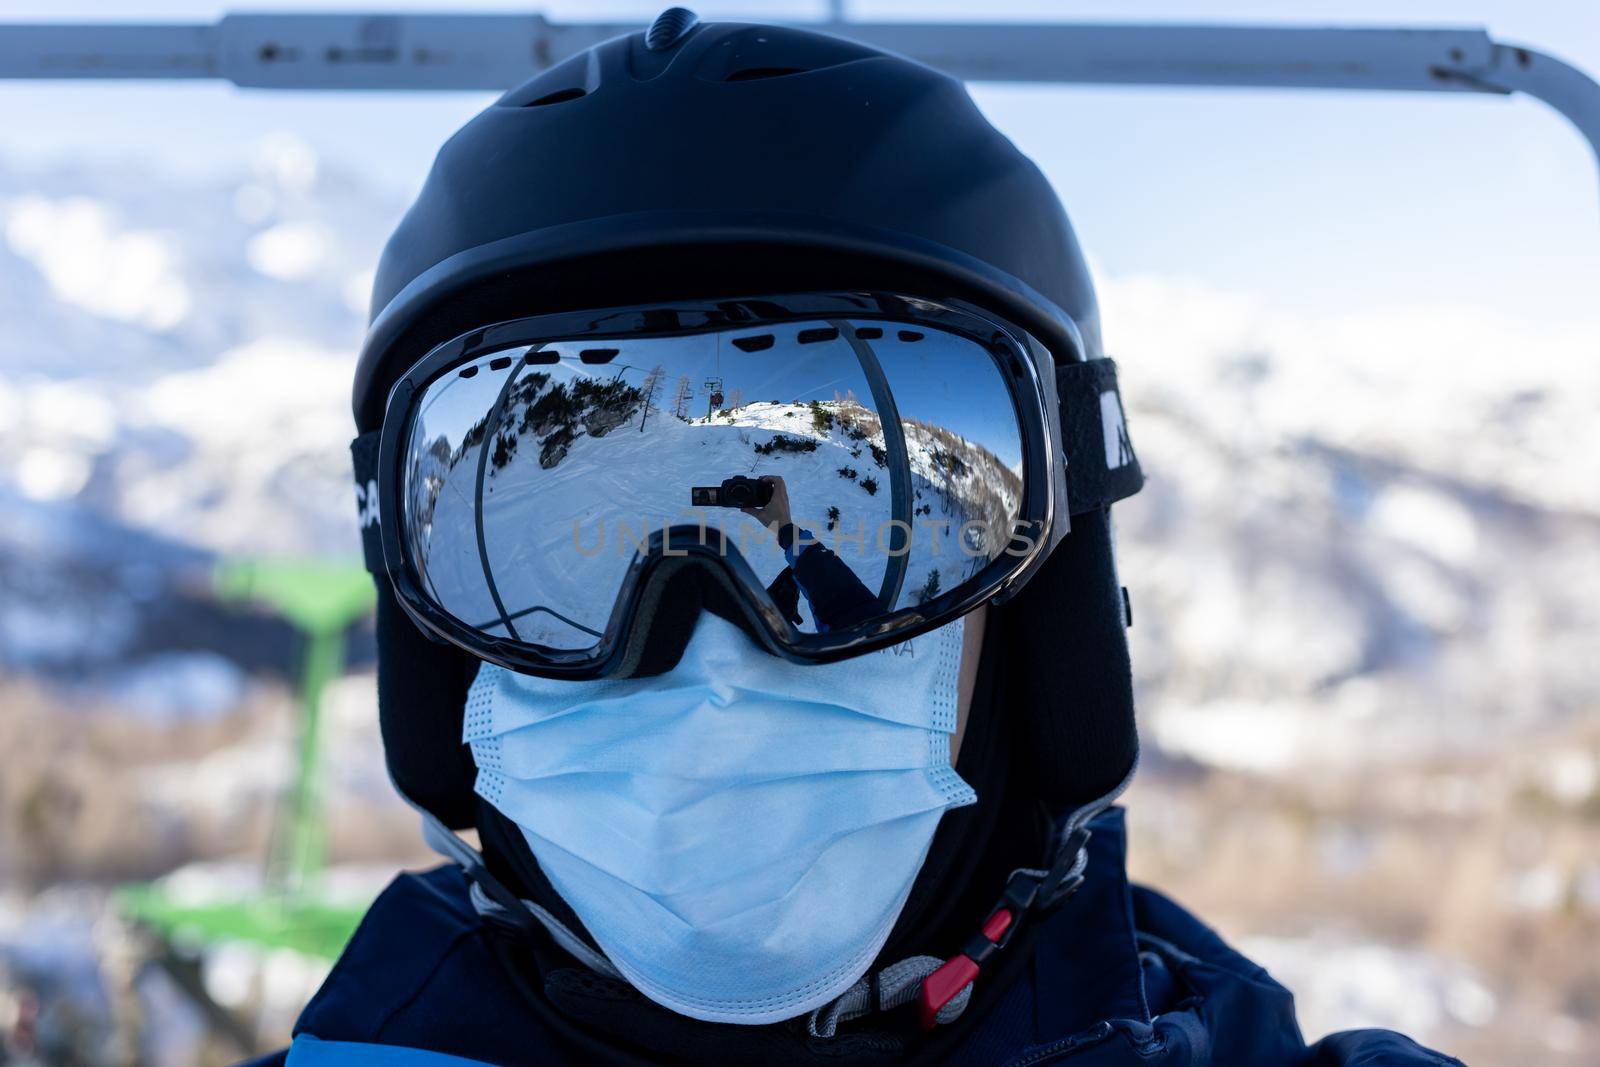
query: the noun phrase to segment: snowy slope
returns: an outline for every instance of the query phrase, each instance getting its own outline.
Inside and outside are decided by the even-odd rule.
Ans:
[[[163,653],[162,641],[188,647],[200,638],[173,613],[204,595],[210,562],[217,553],[355,555],[357,540],[350,519],[348,382],[373,259],[399,208],[346,177],[322,171],[314,155],[292,139],[265,141],[232,178],[188,182],[138,170],[66,165],[29,173],[0,166],[0,433],[0,661],[75,678],[122,671]],[[249,663],[256,634],[232,634],[222,625],[215,640],[227,656]]]
[[[1150,742],[1211,762],[1289,773],[1307,761],[1369,760],[1445,745],[1475,746],[1600,704],[1591,652],[1600,638],[1600,373],[1594,321],[1527,324],[1471,307],[1319,316],[1260,307],[1247,298],[1168,278],[1102,279],[1103,316],[1149,484],[1141,498],[1118,507],[1122,578],[1132,589],[1142,717]],[[25,174],[0,166],[0,603],[0,666],[62,672],[92,648],[99,670],[120,671],[198,641],[192,630],[141,645],[155,618],[193,607],[197,577],[217,552],[355,554],[347,465],[349,375],[362,328],[366,276],[399,209],[354,178],[329,172],[301,145],[277,141],[231,178],[177,183],[161,175],[88,166]],[[776,434],[810,436],[810,416],[750,404],[714,423],[613,430],[651,450],[668,435],[747,435],[746,472],[792,476],[801,517],[825,527],[829,503],[871,525],[887,499],[859,488],[874,466],[835,433],[813,453],[758,456],[752,446]],[[649,508],[679,510],[689,484],[713,484],[737,470],[697,468],[688,460]],[[911,430],[920,486],[939,485],[932,444]],[[584,449],[607,442],[577,439],[554,473],[581,471]],[[950,505],[972,513],[996,509],[956,484]],[[495,476],[495,491],[515,497],[520,464]],[[246,642],[230,636],[219,644],[241,663]],[[582,513],[575,490],[565,517]]]
[[[853,400],[801,403],[755,402],[694,420],[655,410],[646,418],[639,395],[625,396],[610,418],[596,422],[594,405],[567,422],[535,426],[522,416],[544,395],[534,392],[504,418],[495,463],[486,464],[484,499],[486,545],[502,599],[512,613],[540,602],[596,630],[604,629],[605,613],[579,611],[604,590],[606,610],[640,539],[668,524],[718,528],[767,584],[786,566],[781,552],[753,518],[733,510],[688,508],[690,485],[716,485],[732,475],[783,477],[796,521],[834,549],[867,587],[876,592],[885,578],[886,558],[878,544],[893,544],[891,493],[881,425],[875,415]],[[924,590],[949,590],[989,559],[984,530],[1006,530],[1020,503],[1020,479],[989,452],[947,431],[909,422],[905,425],[915,525],[900,605],[913,604]],[[460,617],[479,623],[497,618],[474,542],[454,535],[429,544],[430,574],[440,599]],[[457,450],[438,480],[432,525],[449,530],[473,530],[478,449]],[[542,613],[517,623],[520,636],[562,647],[582,647],[590,642],[560,621]]]
[[[1380,314],[1290,315],[1196,284],[1144,278],[1104,286],[1108,343],[1120,363],[1131,432],[1151,479],[1141,497],[1118,508],[1123,578],[1132,588],[1136,622],[1132,635],[1147,734],[1158,743],[1210,763],[1284,774],[1306,766],[1409,759],[1442,749],[1482,747],[1600,707],[1600,682],[1591,653],[1600,636],[1600,368],[1593,356],[1600,322],[1516,323],[1477,308],[1442,308]]]

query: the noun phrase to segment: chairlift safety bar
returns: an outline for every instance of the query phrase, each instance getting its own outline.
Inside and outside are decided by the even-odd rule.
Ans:
[[[1049,84],[1525,94],[1552,107],[1578,127],[1600,164],[1600,85],[1582,71],[1537,49],[1495,41],[1483,29],[1310,27],[1088,23],[895,23],[835,21],[815,24],[817,28],[905,54],[969,81]],[[537,14],[284,14],[228,14],[214,24],[0,23],[0,79],[204,79],[228,81],[242,88],[292,90],[504,90],[603,40],[641,28],[636,23],[555,23]]]

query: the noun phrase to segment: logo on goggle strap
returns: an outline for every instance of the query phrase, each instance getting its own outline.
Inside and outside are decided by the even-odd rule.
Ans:
[[[1100,404],[1107,470],[1114,470],[1134,462],[1135,458],[1125,421],[1118,393],[1112,389],[1100,393]]]
[[[364,529],[370,526],[378,526],[380,519],[378,482],[374,479],[368,481],[364,488],[359,482],[355,486],[360,526]]]

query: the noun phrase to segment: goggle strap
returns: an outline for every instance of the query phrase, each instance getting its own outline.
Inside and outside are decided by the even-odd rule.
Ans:
[[[384,574],[386,569],[383,549],[378,468],[381,433],[381,429],[360,434],[350,444],[354,472],[356,500],[364,561],[367,571],[376,574]]]
[[[1100,509],[1138,493],[1145,480],[1127,430],[1126,417],[1118,386],[1116,364],[1108,358],[1055,366],[1060,412],[1060,422],[1065,454],[1068,512],[1073,516]]]

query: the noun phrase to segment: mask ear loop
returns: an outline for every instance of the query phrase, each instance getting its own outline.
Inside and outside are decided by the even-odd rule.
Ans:
[[[391,780],[396,792],[419,814],[424,842],[437,853],[460,866],[470,884],[469,897],[475,911],[486,920],[498,923],[523,934],[533,934],[536,921],[560,948],[593,971],[618,981],[627,981],[608,959],[581,939],[545,908],[532,901],[520,898],[489,872],[481,854],[431,812],[417,804]]]

